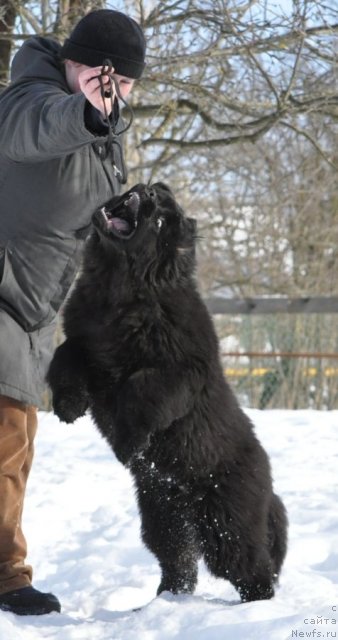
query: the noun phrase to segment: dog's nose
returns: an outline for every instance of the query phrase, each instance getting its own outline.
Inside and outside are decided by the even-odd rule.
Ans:
[[[146,187],[144,192],[146,197],[150,199],[154,199],[156,196],[155,190],[151,187]]]

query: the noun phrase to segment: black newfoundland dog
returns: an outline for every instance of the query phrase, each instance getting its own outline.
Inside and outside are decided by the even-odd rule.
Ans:
[[[251,422],[241,409],[223,376],[216,336],[210,316],[197,290],[194,278],[196,225],[194,220],[185,216],[168,187],[159,182],[150,187],[138,184],[122,196],[115,197],[93,216],[94,229],[85,249],[83,269],[65,309],[64,322],[65,342],[57,349],[48,374],[48,381],[52,390],[54,411],[61,420],[71,423],[89,408],[98,428],[122,463],[128,466],[135,480],[144,543],[157,557],[163,574],[157,592],[192,593],[196,585],[198,561],[202,556],[212,575],[229,580],[245,601],[271,598],[286,551],[287,518],[282,502],[273,492],[268,457],[255,436]]]

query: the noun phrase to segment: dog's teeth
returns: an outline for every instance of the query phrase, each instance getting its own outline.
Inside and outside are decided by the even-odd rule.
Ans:
[[[102,207],[100,210],[105,219],[106,222],[108,222],[108,217],[105,207]]]

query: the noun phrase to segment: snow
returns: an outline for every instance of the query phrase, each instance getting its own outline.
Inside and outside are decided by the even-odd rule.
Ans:
[[[30,478],[25,506],[24,530],[29,543],[29,561],[34,567],[34,585],[41,590],[52,591],[60,598],[63,608],[62,614],[21,618],[10,613],[0,612],[0,640],[172,640],[286,640],[293,638],[335,638],[338,634],[338,412],[292,411],[250,411],[257,434],[271,457],[276,492],[284,499],[290,519],[289,549],[277,594],[273,600],[241,604],[235,591],[228,582],[211,577],[201,562],[198,587],[194,595],[175,596],[166,593],[155,599],[159,576],[157,561],[143,546],[139,534],[139,521],[130,474],[117,461],[87,416],[68,427],[50,413],[41,413],[34,465]]]

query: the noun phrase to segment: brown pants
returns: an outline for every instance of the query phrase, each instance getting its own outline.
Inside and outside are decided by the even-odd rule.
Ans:
[[[31,468],[34,449],[33,445],[37,427],[37,411],[36,407],[26,405],[13,399],[0,395],[0,594],[19,588],[30,585],[32,577],[32,568],[25,564],[27,549],[26,542],[21,527],[22,511],[27,479]]]

